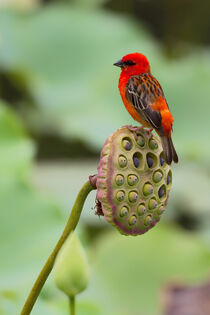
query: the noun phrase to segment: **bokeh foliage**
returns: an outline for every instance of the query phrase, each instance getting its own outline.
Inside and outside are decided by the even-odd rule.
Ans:
[[[177,61],[167,61],[162,55],[157,43],[155,43],[142,26],[138,26],[126,17],[121,17],[107,12],[79,8],[79,6],[58,6],[54,5],[40,9],[33,13],[27,14],[2,10],[0,14],[0,32],[1,36],[0,53],[0,65],[3,72],[8,74],[11,80],[30,97],[30,103],[36,107],[30,107],[27,99],[23,97],[19,105],[21,112],[30,127],[38,133],[43,132],[47,133],[51,132],[60,134],[64,137],[71,137],[82,140],[97,149],[101,147],[105,138],[117,127],[123,124],[131,122],[130,118],[122,106],[117,90],[117,79],[119,75],[119,70],[112,67],[112,63],[126,53],[134,51],[140,51],[146,54],[151,62],[152,71],[162,83],[169,105],[175,118],[174,129],[175,142],[181,157],[188,155],[198,158],[205,158],[210,152],[209,146],[205,145],[208,140],[208,118],[210,109],[208,105],[209,93],[208,84],[210,77],[210,58],[205,51],[198,50],[192,55]]]
[[[173,136],[180,158],[180,164],[174,170],[174,181],[170,200],[165,217],[167,222],[172,221],[178,217],[187,222],[191,218],[200,232],[208,234],[210,218],[209,213],[210,195],[209,166],[208,162],[210,153],[209,138],[210,61],[208,50],[196,48],[191,55],[179,60],[167,60],[160,47],[142,25],[138,25],[128,17],[111,13],[94,6],[86,7],[82,1],[71,5],[53,5],[37,8],[36,11],[24,12],[13,10],[0,10],[0,74],[10,82],[8,93],[0,86],[0,98],[9,99],[10,91],[18,90],[18,97],[12,98],[10,103],[0,102],[0,202],[1,206],[0,235],[1,258],[0,263],[0,314],[14,314],[19,311],[27,292],[59,235],[65,222],[67,211],[55,196],[47,195],[33,185],[30,173],[34,166],[37,146],[34,135],[56,134],[65,139],[75,139],[88,146],[96,153],[100,150],[107,136],[122,125],[133,122],[123,107],[117,89],[119,70],[113,68],[112,63],[128,52],[137,51],[145,53],[151,61],[152,71],[160,81],[163,87],[170,107],[175,119]],[[158,290],[168,279],[177,278],[188,281],[198,281],[207,276],[209,267],[209,248],[199,237],[185,233],[174,226],[164,227],[164,223],[160,223],[154,230],[136,239],[126,238],[108,230],[96,240],[92,240],[84,233],[83,238],[92,266],[91,285],[82,296],[78,306],[78,315],[88,314],[101,315],[109,313],[120,315],[139,314],[139,310],[146,315],[157,314],[158,302]],[[34,314],[67,314],[67,305],[65,299],[57,292],[50,280],[46,286],[37,305],[34,310]],[[67,204],[71,206],[82,181],[82,167],[79,163],[70,174],[70,184]],[[83,227],[91,225],[90,207],[94,205],[94,195],[85,207]],[[83,165],[86,172],[92,174],[92,164],[85,160]],[[103,219],[97,220],[98,228],[102,227]]]

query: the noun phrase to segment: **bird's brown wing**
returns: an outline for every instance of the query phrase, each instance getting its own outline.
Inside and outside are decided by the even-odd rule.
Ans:
[[[141,75],[132,76],[129,80],[127,85],[126,94],[127,98],[141,116],[143,118],[150,124],[152,128],[154,128],[158,130],[162,129],[161,126],[161,116],[160,111],[152,109],[152,106],[159,98],[164,96],[162,89],[158,81],[150,74],[146,73]]]

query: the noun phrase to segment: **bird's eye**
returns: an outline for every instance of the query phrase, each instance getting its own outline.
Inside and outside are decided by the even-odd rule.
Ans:
[[[129,65],[127,66],[135,65],[135,63],[133,61],[129,60],[128,60],[124,62],[124,65]]]

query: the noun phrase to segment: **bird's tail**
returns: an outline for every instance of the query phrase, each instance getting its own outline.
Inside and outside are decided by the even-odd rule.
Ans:
[[[178,157],[172,141],[171,136],[167,137],[163,136],[162,135],[161,140],[163,148],[164,155],[166,163],[170,165],[172,162],[173,160],[176,163],[178,163]]]

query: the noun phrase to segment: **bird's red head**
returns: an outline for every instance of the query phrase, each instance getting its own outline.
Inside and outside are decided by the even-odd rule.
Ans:
[[[133,53],[131,54],[125,55],[122,59],[115,63],[114,64],[114,65],[119,67],[122,69],[122,73],[129,75],[129,76],[144,73],[150,72],[150,67],[149,63],[147,59],[143,54],[137,53]]]

